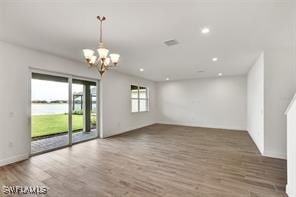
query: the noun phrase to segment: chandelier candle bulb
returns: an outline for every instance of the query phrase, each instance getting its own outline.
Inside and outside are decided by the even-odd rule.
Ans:
[[[93,50],[87,49],[83,49],[83,52],[86,59],[89,59],[93,56],[94,52]]]
[[[102,59],[107,57],[109,52],[109,50],[104,48],[101,48],[97,49],[97,51],[99,55],[100,58]]]
[[[118,54],[110,54],[110,57],[113,64],[117,64],[119,60],[120,55]]]
[[[110,63],[110,58],[108,57],[104,60],[104,64],[108,66]]]
[[[89,63],[92,64],[94,64],[96,61],[97,57],[96,56],[92,56],[90,59]]]

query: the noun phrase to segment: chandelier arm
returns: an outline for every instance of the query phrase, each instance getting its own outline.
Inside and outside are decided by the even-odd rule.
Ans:
[[[96,68],[98,73],[100,73],[102,77],[102,75],[99,67],[97,64]]]
[[[101,67],[100,70],[102,71],[106,70],[106,67],[104,63],[101,63]]]
[[[101,74],[101,77],[104,72],[105,72],[103,64],[99,65],[98,63],[96,66],[97,71]]]
[[[98,66],[97,64],[96,68],[99,73],[100,71],[99,64]]]

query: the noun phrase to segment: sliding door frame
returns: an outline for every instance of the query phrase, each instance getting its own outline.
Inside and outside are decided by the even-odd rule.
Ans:
[[[72,145],[98,138],[101,138],[101,117],[101,110],[100,100],[101,102],[100,96],[101,94],[100,89],[100,80],[98,79],[94,79],[71,75],[71,90],[69,89],[69,93],[71,92],[71,95],[69,95],[69,99],[71,96],[71,105],[68,106],[70,107],[69,109],[71,112],[71,118],[72,116],[72,106],[73,102],[72,95],[72,89],[73,79],[84,81],[87,81],[96,83],[96,126],[97,136],[94,138],[83,140],[76,142],[72,142],[73,140],[72,136],[73,132],[72,130],[71,135],[68,136],[71,137],[71,143]],[[72,125],[72,122],[71,123]]]
[[[73,142],[72,144],[72,135],[73,131],[72,126],[72,104],[73,100],[72,93],[72,81],[73,79],[71,75],[68,79],[68,131],[69,129],[68,137],[69,137],[68,141],[68,145],[71,146],[72,146]]]
[[[28,96],[29,94],[28,103],[29,124],[28,129],[29,127],[29,134],[30,144],[29,155],[32,156],[37,155],[71,146],[79,143],[88,141],[100,138],[102,138],[102,106],[101,91],[102,93],[101,86],[101,80],[99,79],[92,78],[70,74],[46,70],[30,67],[29,68],[29,81],[28,85],[29,87]],[[32,131],[32,109],[31,111],[32,103],[31,101],[32,97],[32,74],[35,73],[55,76],[67,78],[68,80],[68,135],[69,139],[67,145],[48,150],[43,151],[33,154],[31,152],[31,143],[32,139],[31,135]],[[96,83],[96,137],[89,139],[73,143],[72,136],[73,131],[72,126],[72,105],[73,101],[72,94],[72,83],[73,79],[77,79],[82,80],[94,82]]]

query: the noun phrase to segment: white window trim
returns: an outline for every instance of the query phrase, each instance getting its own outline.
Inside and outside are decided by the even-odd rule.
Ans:
[[[132,102],[130,102],[130,107],[131,113],[142,113],[149,112],[150,110],[150,102],[149,91],[149,87],[148,87],[144,85],[140,85],[133,83],[134,84],[130,84],[129,89],[130,87],[130,101],[135,100],[139,101],[138,102],[138,110],[134,112],[132,110]],[[137,98],[133,98],[131,97],[132,89],[131,91],[131,86],[137,86],[138,88],[138,95],[137,93],[138,97]],[[147,92],[146,90],[146,98],[140,98],[140,94],[139,93],[140,87],[142,87],[146,88]],[[144,111],[140,111],[140,101],[142,100],[146,100],[146,109],[148,110]]]

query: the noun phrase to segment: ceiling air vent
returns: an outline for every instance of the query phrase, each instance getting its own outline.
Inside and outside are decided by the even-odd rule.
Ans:
[[[164,42],[165,45],[169,47],[172,46],[179,44],[178,43],[178,41],[176,40],[168,40]]]

